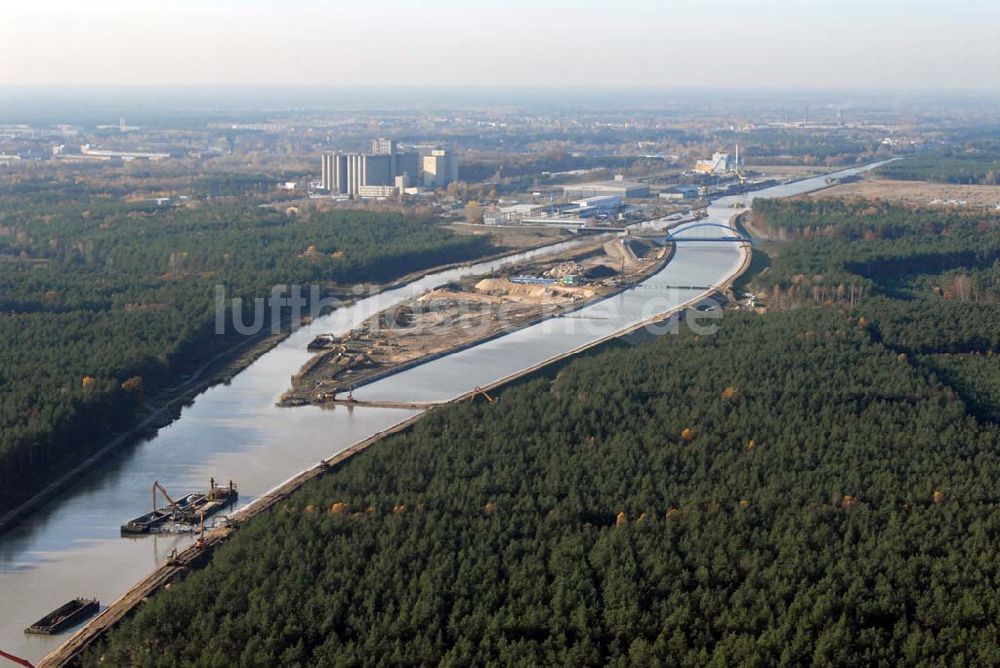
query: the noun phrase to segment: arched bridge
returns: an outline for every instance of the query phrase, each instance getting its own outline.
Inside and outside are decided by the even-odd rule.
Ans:
[[[720,223],[704,222],[688,226],[674,233],[668,232],[667,237],[667,241],[680,242],[752,242],[752,238],[748,236],[742,235],[732,228],[726,225]],[[688,231],[689,232],[700,228],[718,228],[727,232],[728,236],[713,236],[715,237],[701,235],[687,236]]]

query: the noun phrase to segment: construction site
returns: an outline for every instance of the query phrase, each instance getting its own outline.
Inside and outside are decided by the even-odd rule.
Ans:
[[[344,335],[321,334],[308,345],[316,354],[291,380],[292,387],[282,397],[278,405],[289,406],[333,403],[351,399],[352,389],[392,373],[553,317],[560,317],[644,280],[664,266],[672,254],[672,245],[660,238],[625,235],[610,238],[605,234],[565,252],[540,257],[504,269],[502,273],[476,276],[425,293],[374,316]]]

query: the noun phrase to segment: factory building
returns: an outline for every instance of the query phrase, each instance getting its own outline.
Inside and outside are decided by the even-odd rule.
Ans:
[[[372,153],[327,153],[322,156],[321,171],[321,187],[329,193],[334,194],[364,197],[386,197],[385,188],[398,188],[400,183],[407,185],[419,181],[420,156],[416,153],[398,153],[395,140],[379,138],[372,141]]]
[[[445,149],[433,149],[429,155],[425,155],[423,159],[423,183],[425,187],[438,188],[443,188],[453,181],[458,180],[458,166],[456,158]]]
[[[131,151],[118,151],[93,148],[90,144],[85,144],[80,147],[81,155],[91,159],[109,161],[107,160],[117,159],[126,162],[137,160],[141,160],[158,161],[170,158],[170,154],[161,152]]]
[[[395,155],[397,152],[397,144],[395,140],[384,138],[377,138],[372,141],[372,149],[371,153],[374,155]]]
[[[359,187],[365,185],[392,185],[394,177],[392,169],[392,156],[386,155],[362,155],[349,156],[348,180],[350,186],[352,175],[355,180],[356,184],[351,194],[356,193]],[[353,176],[350,165],[353,158],[355,166]]]
[[[600,195],[585,198],[572,202],[581,208],[594,208],[602,210],[610,210],[620,208],[623,204],[623,197],[620,195]]]
[[[700,160],[696,161],[694,171],[698,173],[710,175],[721,176],[726,175],[732,168],[730,157],[728,153],[715,152],[710,160]]]
[[[421,157],[417,152],[396,153],[396,167],[394,172],[395,176],[406,176],[409,185],[419,185],[421,181]]]
[[[374,156],[390,156],[390,170],[393,177],[398,174],[397,155],[397,144],[395,140],[384,138],[377,138],[372,141],[371,154]]]
[[[697,199],[701,194],[699,187],[692,185],[679,185],[659,193],[659,198],[670,200]]]
[[[640,182],[628,181],[618,177],[613,181],[595,182],[567,185],[563,187],[565,198],[579,200],[595,197],[616,196],[623,198],[637,198],[648,197],[650,193],[649,186]]]
[[[322,157],[321,187],[332,194],[347,194],[347,155],[343,154],[325,153]]]
[[[361,185],[358,189],[357,195],[362,198],[375,198],[380,199],[393,197],[399,193],[399,188],[394,185]]]

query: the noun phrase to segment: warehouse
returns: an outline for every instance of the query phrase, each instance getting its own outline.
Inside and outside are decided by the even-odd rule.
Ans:
[[[635,198],[648,197],[650,193],[649,186],[640,182],[628,181],[618,178],[612,181],[594,182],[569,185],[564,186],[564,196],[569,199],[582,199],[606,196],[619,196],[623,198]]]

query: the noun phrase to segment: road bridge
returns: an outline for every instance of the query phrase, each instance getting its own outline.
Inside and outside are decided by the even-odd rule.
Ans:
[[[678,232],[674,233],[667,232],[667,241],[678,242],[742,242],[749,243],[753,241],[751,237],[741,234],[731,227],[720,223],[706,222],[687,226]],[[688,236],[688,232],[699,229],[700,228],[717,228],[725,231],[726,236]]]

